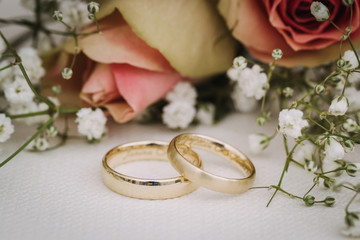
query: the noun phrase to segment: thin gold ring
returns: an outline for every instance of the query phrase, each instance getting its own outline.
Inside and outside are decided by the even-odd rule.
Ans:
[[[179,197],[190,193],[196,189],[198,185],[189,181],[182,176],[162,179],[149,179],[133,177],[120,173],[114,170],[118,166],[127,162],[142,160],[159,160],[168,161],[167,154],[168,143],[157,141],[141,141],[120,145],[107,152],[103,158],[103,168],[102,175],[104,184],[110,189],[115,192],[126,196],[141,199],[166,199]],[[202,168],[202,163],[199,157],[195,152],[192,151],[187,153],[187,157],[191,162],[198,167]]]
[[[183,176],[193,182],[203,187],[216,191],[226,193],[242,193],[248,190],[255,178],[255,167],[246,155],[230,145],[213,138],[197,134],[190,134],[186,133],[177,136],[170,142],[168,150],[168,158],[175,169]],[[195,148],[211,152],[223,158],[235,163],[245,177],[240,179],[222,177],[205,171],[192,164],[188,159],[187,154],[192,148]]]

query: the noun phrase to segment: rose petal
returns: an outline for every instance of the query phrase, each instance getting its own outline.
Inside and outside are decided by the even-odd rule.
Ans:
[[[132,109],[137,113],[141,111],[151,104],[160,99],[169,91],[173,88],[176,83],[183,78],[176,72],[170,73],[164,73],[151,71],[143,69],[136,68],[132,66],[125,64],[112,64],[111,68],[114,75],[117,88],[120,94]]]
[[[173,71],[173,69],[168,62],[159,51],[149,46],[135,34],[121,16],[117,10],[112,14],[99,22],[101,34],[92,34],[79,39],[79,48],[91,59],[97,62],[106,63],[126,63],[137,67],[157,71]],[[74,48],[73,42],[66,44],[66,50],[73,54]],[[94,27],[91,27],[85,30],[86,32],[95,31]]]

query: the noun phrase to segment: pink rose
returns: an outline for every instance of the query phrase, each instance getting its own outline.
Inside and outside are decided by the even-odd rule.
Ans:
[[[280,48],[284,53],[283,58],[278,63],[288,67],[299,65],[312,66],[323,64],[335,59],[339,56],[339,42],[342,34],[329,23],[329,21],[317,22],[315,18],[310,12],[310,7],[313,0],[221,0],[218,6],[221,13],[226,20],[228,26],[232,31],[234,37],[244,44],[249,51],[251,55],[260,60],[266,62],[272,61],[271,53],[273,49]],[[328,1],[322,1],[328,8],[330,12],[330,19],[334,21],[343,31],[349,23],[350,15],[350,9],[342,4],[342,0],[330,0]],[[360,42],[360,5],[358,1],[354,1],[353,8],[352,30],[351,37],[359,48]],[[351,48],[346,41],[343,46],[343,50]]]
[[[74,74],[71,80],[60,80],[67,87],[79,91],[81,99],[92,106],[104,106],[117,122],[127,122],[148,106],[162,98],[180,81],[190,81],[194,82],[214,74],[225,71],[231,64],[234,55],[236,43],[231,37],[227,37],[220,41],[217,40],[226,32],[226,27],[221,18],[216,12],[215,6],[205,1],[198,3],[190,1],[180,3],[176,0],[162,1],[108,1],[100,7],[103,11],[99,13],[101,34],[88,35],[79,39],[79,46],[82,52],[77,58]],[[53,72],[59,73],[63,67],[68,66],[74,52],[74,42],[70,41],[64,46]],[[93,31],[96,26],[90,26],[86,31]]]

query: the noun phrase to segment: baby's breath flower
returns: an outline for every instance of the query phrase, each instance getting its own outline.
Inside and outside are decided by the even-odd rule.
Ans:
[[[177,101],[175,101],[170,103],[163,108],[162,120],[169,128],[176,129],[178,128],[183,129],[189,126],[189,125],[193,120],[195,116],[196,112],[195,108],[194,107],[191,103],[187,102]]]
[[[42,61],[37,52],[34,48],[29,47],[25,47],[21,49],[20,48],[19,55],[22,59],[22,63],[25,69],[30,80],[33,84],[39,84],[41,79],[45,74],[45,70],[42,66]],[[15,68],[15,74],[17,77],[24,78],[20,68]]]
[[[343,124],[344,129],[348,132],[353,132],[359,129],[359,127],[357,123],[352,119],[350,119],[350,118],[346,120]]]
[[[254,110],[257,106],[258,101],[255,98],[251,97],[247,97],[243,91],[241,89],[239,84],[236,84],[231,94],[231,97],[232,99],[236,110],[240,112],[250,112]]]
[[[360,73],[358,72],[351,72],[348,77],[348,79],[349,83],[354,84],[359,83],[360,81]]]
[[[170,102],[180,101],[190,103],[188,104],[195,105],[197,96],[197,94],[196,89],[188,82],[179,82],[173,89],[173,90],[166,95],[166,100]]]
[[[57,10],[55,10],[53,14],[53,19],[57,21],[61,21],[63,18],[63,13],[61,11]]]
[[[248,97],[255,97],[255,99],[260,100],[265,94],[265,90],[267,82],[267,77],[265,73],[262,70],[259,65],[255,65],[251,68],[245,68],[245,69],[241,71],[238,82],[239,86],[244,94]]]
[[[13,79],[13,71],[12,67],[10,68],[5,69],[1,71],[0,72],[0,90],[5,88],[3,87],[11,83]],[[10,61],[6,60],[4,60],[0,62],[0,68],[2,68],[9,65],[10,63]]]
[[[48,137],[56,137],[58,134],[58,132],[55,126],[51,125],[53,126],[48,127],[46,130],[46,132],[45,132]]]
[[[13,132],[14,132],[14,127],[11,122],[11,119],[4,114],[0,113],[0,142],[4,142],[8,140]]]
[[[282,50],[280,49],[274,49],[272,52],[272,56],[274,60],[278,60],[282,58],[283,54]]]
[[[246,58],[243,57],[243,56],[239,56],[235,58],[234,57],[233,63],[233,67],[238,70],[243,70],[245,69],[247,65],[247,61]]]
[[[336,97],[333,99],[329,108],[329,113],[332,115],[337,116],[341,116],[345,114],[348,109],[349,103],[348,105],[348,101],[346,97],[342,96],[343,97]]]
[[[316,162],[313,160],[308,160],[306,159],[305,161],[304,168],[306,171],[311,172],[313,173],[317,171],[318,168]]]
[[[86,23],[88,22],[88,13],[87,4],[83,2],[79,1],[71,1],[67,0],[65,1],[61,1],[59,6],[59,10],[63,13],[63,20],[68,24],[72,26],[81,26]]]
[[[249,145],[250,149],[252,152],[257,154],[259,153],[269,146],[270,142],[271,139],[267,136],[263,134],[250,134],[248,138]]]
[[[99,3],[95,2],[91,1],[93,2],[88,3],[87,8],[89,13],[94,14],[98,12],[99,10]]]
[[[208,104],[200,105],[200,106],[196,114],[196,119],[202,124],[209,125],[213,124],[214,116],[215,112],[215,108],[214,104],[210,103],[206,103]]]
[[[303,143],[296,148],[292,156],[294,160],[300,163],[305,163],[306,160],[312,161],[313,160],[313,156],[315,152],[316,148],[314,144],[308,141],[304,141]]]
[[[324,21],[328,19],[329,19],[330,13],[328,8],[322,3],[318,1],[313,1],[315,2],[312,2],[310,9],[311,10],[311,14],[315,17],[317,21]]]
[[[238,81],[240,74],[241,71],[233,67],[232,67],[227,70],[227,74],[228,78],[232,80],[233,81]]]
[[[77,117],[78,118],[74,121],[79,124],[78,125],[78,130],[80,134],[86,136],[89,141],[98,140],[105,134],[105,125],[107,120],[104,114],[101,109],[97,108],[98,109],[93,110],[90,108],[83,108],[76,113]]]
[[[67,68],[67,67],[63,69],[61,74],[62,74],[63,79],[64,79],[68,80],[72,78],[73,72],[71,68]]]
[[[42,137],[37,137],[39,138],[34,139],[32,145],[31,143],[28,149],[31,150],[44,151],[49,148],[49,143],[46,138]],[[30,148],[31,146],[32,148],[32,149]]]
[[[346,50],[348,51],[345,51],[343,58],[345,61],[345,66],[342,68],[345,70],[352,70],[358,67],[359,65],[358,61],[354,52],[355,51],[350,50]]]
[[[287,87],[282,90],[284,91],[282,91],[285,97],[288,98],[292,97],[294,92],[294,89],[289,87]]]
[[[31,102],[34,96],[34,94],[30,88],[24,78],[17,78],[16,80],[10,83],[3,86],[4,88],[4,92],[6,100],[11,103],[24,103]]]
[[[344,149],[346,153],[353,152],[354,150],[354,142],[352,140],[348,139],[343,142]]]
[[[279,117],[279,130],[282,134],[297,138],[302,135],[301,132],[302,128],[309,126],[307,121],[302,119],[303,115],[303,112],[299,110],[295,109],[284,109],[280,112]]]
[[[348,110],[351,111],[356,111],[360,109],[360,91],[353,87],[349,88],[347,88],[345,92],[345,95],[348,100],[349,104],[349,106]]]
[[[38,103],[32,100],[31,100],[27,102],[23,102],[11,103],[9,108],[8,109],[8,113],[13,115],[30,113],[44,111],[48,110],[48,105],[43,102]],[[43,123],[47,121],[49,119],[49,115],[45,114],[35,116],[31,117],[21,118],[16,119],[17,121],[26,123],[27,125],[31,125]],[[61,105],[60,104],[59,100],[57,98],[51,97],[47,98],[57,106]]]
[[[332,163],[329,165],[333,166],[333,161],[336,160],[343,159],[345,152],[344,148],[343,147],[338,141],[338,140],[333,137],[329,137],[325,142],[324,153],[325,157],[324,158],[324,166],[326,165],[325,162],[329,162],[327,164]]]

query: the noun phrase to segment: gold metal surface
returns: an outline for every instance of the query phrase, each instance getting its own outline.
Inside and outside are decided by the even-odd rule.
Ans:
[[[255,177],[255,167],[246,155],[230,145],[213,138],[197,134],[182,134],[177,136],[170,142],[168,150],[168,157],[172,165],[180,174],[194,183],[206,188],[216,191],[226,193],[242,193],[246,191],[251,187]],[[188,154],[191,148],[195,148],[207,151],[217,155],[236,164],[245,177],[240,179],[222,177],[205,171],[191,163],[190,159],[188,158]]]
[[[103,158],[103,166],[102,175],[104,184],[115,192],[130,197],[142,199],[166,199],[179,197],[192,192],[199,186],[191,182],[181,176],[172,178],[158,179],[148,179],[132,177],[118,172],[114,170],[117,166],[127,162],[142,160],[157,160],[168,161],[167,155],[168,143],[157,141],[143,141],[120,145],[107,152]],[[201,168],[202,167],[202,163],[198,155],[194,151],[189,151],[186,156],[194,165]]]

